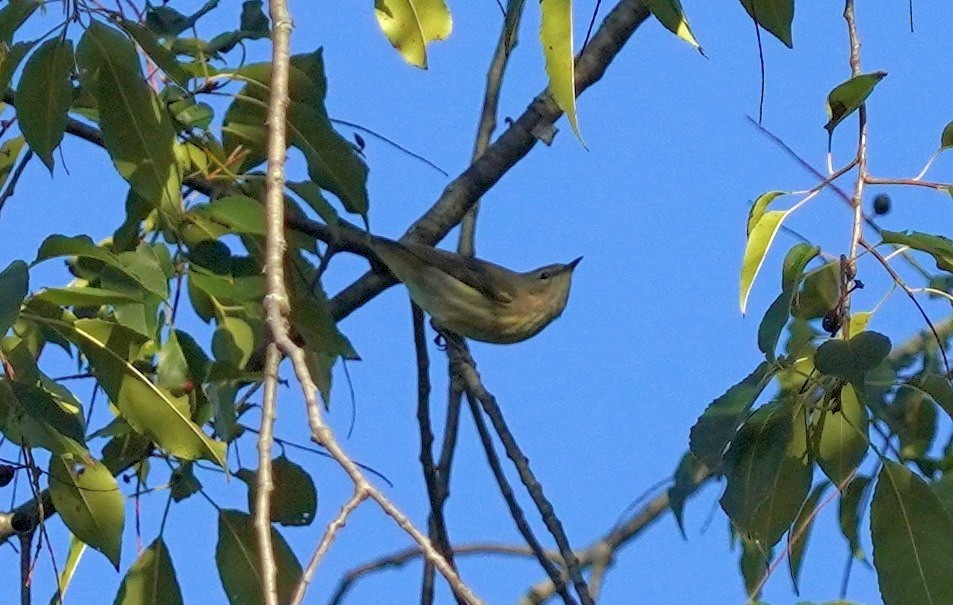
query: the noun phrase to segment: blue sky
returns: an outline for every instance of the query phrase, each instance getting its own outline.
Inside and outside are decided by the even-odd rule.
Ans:
[[[512,346],[473,345],[486,386],[494,393],[575,545],[584,545],[610,528],[625,508],[647,488],[670,474],[687,446],[689,428],[708,403],[749,372],[762,359],[756,345],[757,321],[778,290],[780,259],[793,241],[782,236],[754,288],[746,319],[738,310],[738,282],[748,204],[765,190],[810,188],[816,182],[744,119],[758,112],[760,82],[755,30],[738,2],[683,1],[707,60],[652,20],[639,29],[603,79],[579,100],[579,123],[589,151],[578,145],[564,119],[553,147],[539,146],[484,198],[477,238],[479,256],[522,270],[583,255],[565,315],[533,340]],[[451,2],[455,28],[449,40],[430,46],[428,72],[405,65],[377,28],[370,4],[291,1],[296,53],[324,46],[330,115],[381,132],[456,175],[469,164],[485,76],[501,20],[496,2]],[[857,7],[865,71],[889,71],[869,101],[871,170],[879,176],[913,176],[935,149],[950,114],[945,66],[953,48],[948,32],[953,6],[916,3],[916,33],[910,34],[906,2]],[[406,291],[393,287],[340,324],[364,360],[349,365],[357,421],[345,446],[355,458],[385,474],[395,485],[386,492],[422,527],[426,522],[425,491],[418,465],[415,370]],[[727,520],[717,505],[721,487],[710,485],[687,505],[685,542],[668,515],[621,552],[604,585],[603,604],[693,602],[714,605],[745,601],[736,556],[728,547]],[[764,124],[822,170],[827,144],[824,103],[828,91],[850,75],[841,3],[799,2],[794,25],[794,51],[764,35],[767,84]],[[17,258],[31,259],[45,233],[109,235],[120,219],[125,188],[101,151],[68,138],[54,178],[33,162],[0,219],[0,265]],[[447,515],[453,542],[520,541],[485,462],[470,418],[464,417]],[[448,179],[367,135],[372,230],[396,237],[438,197]],[[225,601],[214,566],[215,510],[199,496],[174,507],[165,534],[187,603]],[[400,529],[367,503],[351,518],[319,572],[307,602],[323,604],[346,569],[409,544]],[[836,599],[847,549],[836,527],[836,506],[826,508],[813,532],[801,580],[801,599]],[[544,86],[536,3],[529,3],[500,106],[502,116],[517,116]],[[461,558],[462,577],[489,603],[511,603],[544,575],[531,560]],[[308,559],[326,523],[351,493],[346,479],[326,458],[288,451],[315,476],[319,492],[319,520],[307,529],[282,529],[302,561]],[[948,195],[897,189],[883,227],[943,233],[953,215]],[[835,255],[846,250],[851,217],[839,200],[825,194],[797,213],[791,225]],[[348,603],[410,603],[418,598],[419,565],[370,576],[353,588]],[[88,552],[67,597],[74,602],[109,602],[120,579],[100,554]],[[893,296],[870,325],[898,342],[922,327],[916,311],[903,297]],[[277,434],[306,443],[304,408],[294,388],[282,390]],[[201,476],[212,498],[223,507],[245,508],[245,484],[210,474]],[[330,422],[343,439],[351,426],[351,404],[345,376],[338,368]],[[875,265],[862,261],[859,275],[869,286],[855,298],[855,310],[870,310],[888,290]],[[337,256],[325,284],[334,293],[368,267],[365,260]],[[856,564],[847,597],[865,603],[880,603],[874,573]],[[166,497],[162,493],[141,500],[143,545],[154,539]],[[784,604],[797,601],[783,564],[766,586],[765,601]],[[236,23],[240,2],[226,2],[200,31],[212,35]],[[433,408],[444,409],[445,360],[432,348]],[[856,137],[850,119],[835,134],[835,166],[847,161]],[[65,273],[52,261],[31,273],[31,288],[61,284]],[[130,500],[122,569],[135,560],[134,510]],[[49,563],[36,571],[37,603],[53,591]],[[576,2],[577,37],[581,39],[594,2]],[[50,523],[59,564],[67,547],[59,520]],[[941,157],[930,174],[937,180],[950,180],[951,159]],[[255,460],[251,440],[240,451],[246,466]],[[0,587],[0,602],[13,602],[15,586]],[[265,57],[267,44],[251,43],[251,57]],[[442,587],[438,602],[451,602]]]

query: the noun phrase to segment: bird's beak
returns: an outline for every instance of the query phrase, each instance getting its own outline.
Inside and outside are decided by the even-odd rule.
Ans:
[[[579,257],[567,264],[568,268],[569,267],[570,271],[574,269],[581,261],[584,257]]]

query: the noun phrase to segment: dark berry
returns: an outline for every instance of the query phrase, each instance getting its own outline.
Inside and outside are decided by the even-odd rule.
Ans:
[[[884,215],[890,212],[892,203],[889,195],[885,193],[879,193],[874,197],[873,204],[873,210],[876,215]]]
[[[10,483],[13,479],[15,474],[15,468],[9,465],[0,465],[0,487],[4,487]]]

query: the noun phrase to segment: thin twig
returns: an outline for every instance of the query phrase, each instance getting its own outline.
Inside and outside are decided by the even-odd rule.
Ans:
[[[578,561],[571,547],[562,525],[551,504],[545,496],[541,485],[529,467],[529,461],[524,454],[507,426],[494,396],[484,387],[471,358],[465,360],[461,359],[457,366],[457,370],[463,379],[468,396],[477,399],[494,426],[508,456],[516,467],[521,480],[531,497],[566,563],[567,572],[583,605],[592,605],[592,599],[586,582],[582,575]]]
[[[28,149],[26,153],[14,170],[6,187],[2,194],[0,194],[0,212],[3,209],[7,201],[14,195],[16,186],[24,171],[27,164],[34,156],[32,149]]]
[[[295,593],[291,601],[291,605],[300,605],[303,601],[306,590],[312,579],[314,574],[330,547],[337,534],[346,524],[347,519],[368,496],[367,492],[357,489],[350,499],[342,507],[338,514],[328,525],[317,548],[303,573],[301,581],[297,585]]]
[[[430,398],[431,388],[429,374],[430,363],[428,355],[423,311],[411,300],[414,341],[416,356],[418,391],[418,400],[417,415],[420,437],[420,461],[425,481],[430,509],[428,520],[428,529],[430,538],[449,564],[456,569],[453,559],[453,553],[443,512],[440,475],[433,457],[433,449],[434,436],[430,421]],[[420,603],[426,605],[434,602],[434,568],[428,561],[424,566]]]
[[[485,451],[487,461],[518,530],[548,576],[554,583],[557,592],[567,605],[572,604],[576,602],[570,594],[564,578],[542,546],[536,537],[525,516],[505,475],[495,450],[492,437],[482,416],[479,403],[468,391],[467,398],[475,424]]]

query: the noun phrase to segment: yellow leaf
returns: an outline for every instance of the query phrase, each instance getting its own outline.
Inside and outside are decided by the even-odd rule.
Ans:
[[[540,37],[543,48],[547,74],[549,78],[549,90],[558,107],[565,113],[576,136],[583,142],[578,128],[575,99],[574,61],[572,27],[572,0],[540,0],[541,20],[541,28]]]
[[[390,42],[409,64],[423,68],[427,68],[426,45],[432,41],[445,39],[451,33],[452,19],[444,0],[375,0],[375,13],[382,30]]]

